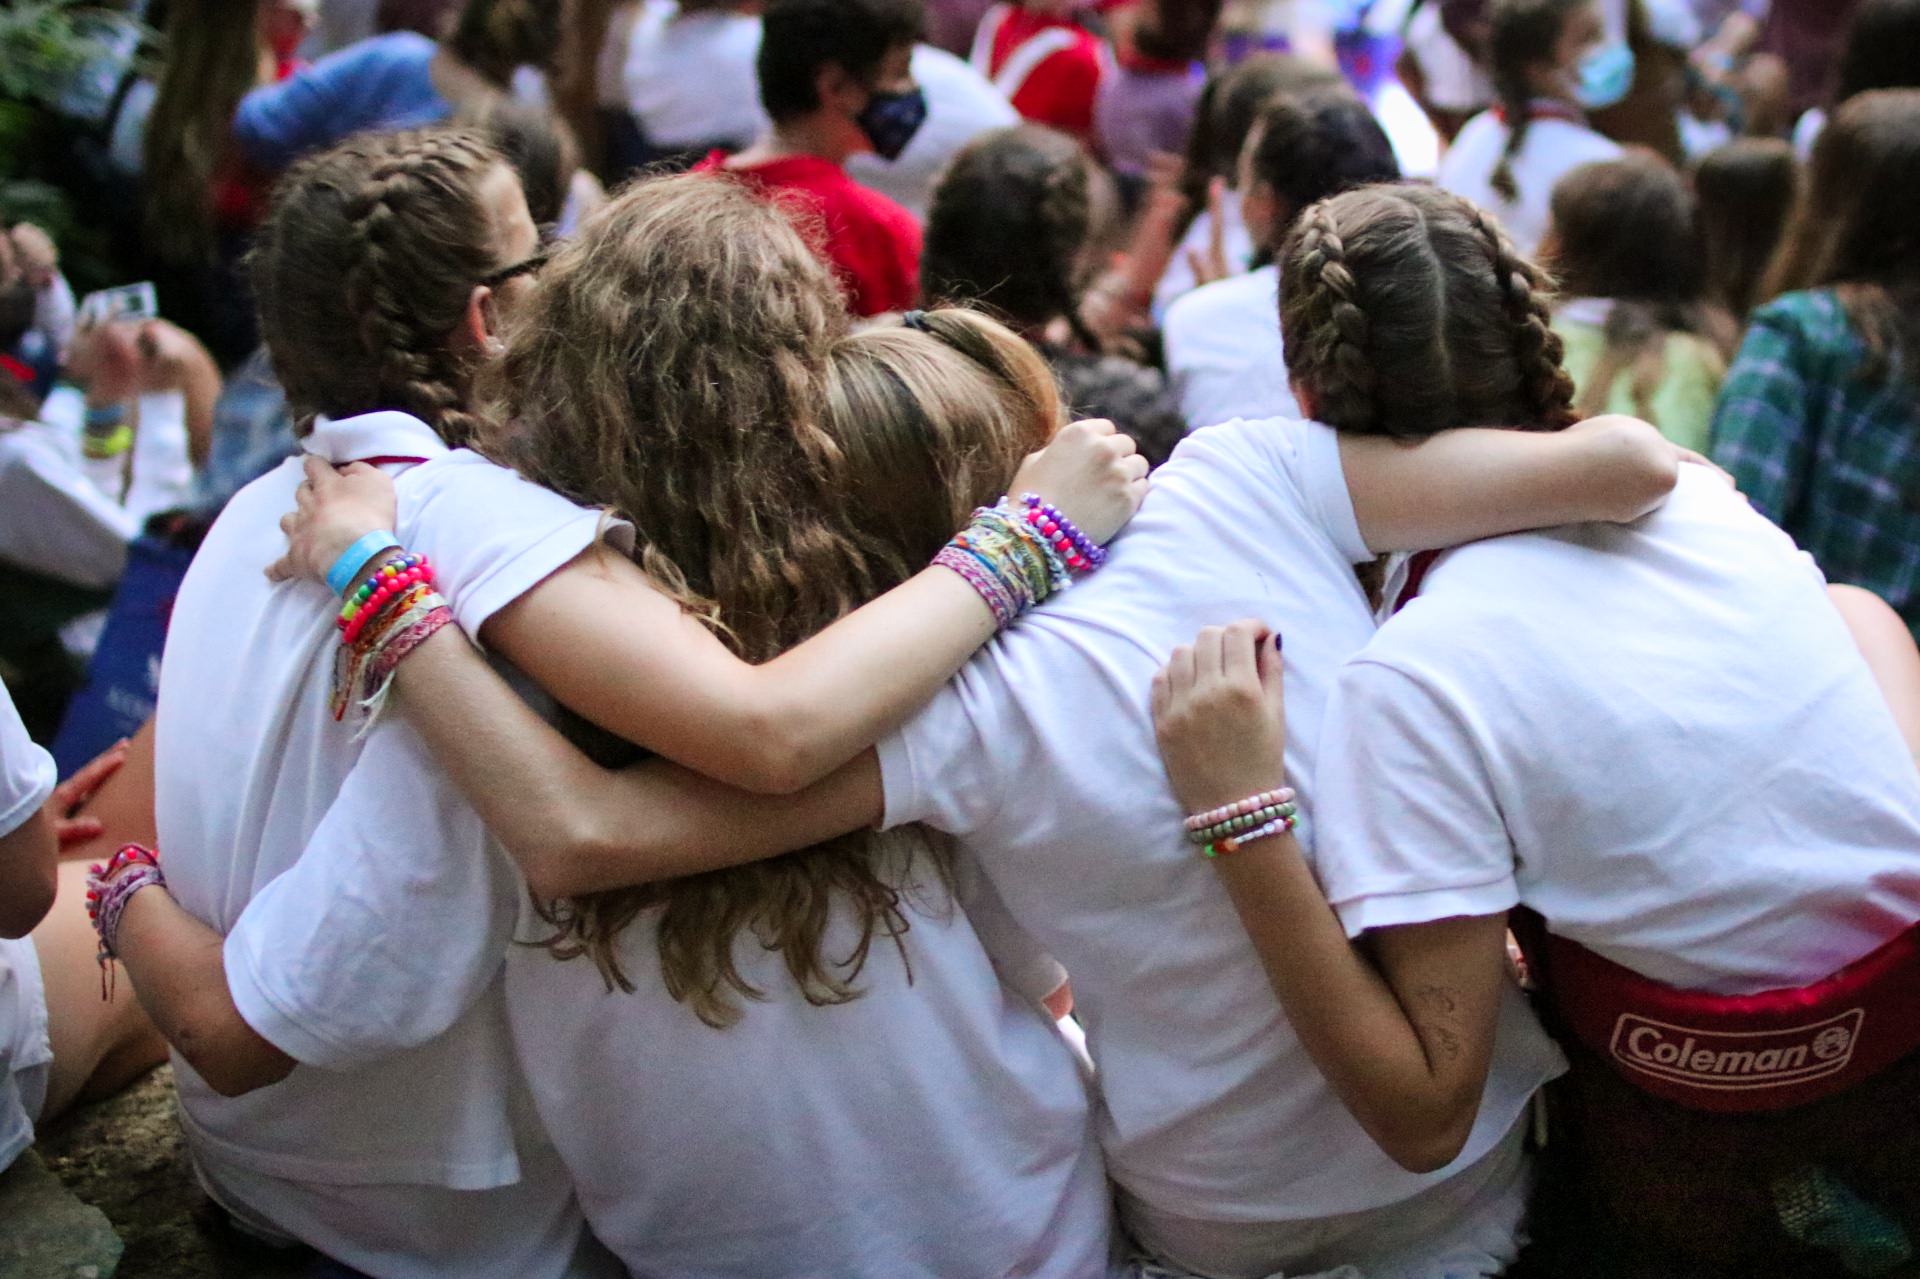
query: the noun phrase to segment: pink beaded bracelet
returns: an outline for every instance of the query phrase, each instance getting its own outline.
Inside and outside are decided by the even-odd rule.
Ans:
[[[1185,821],[1185,829],[1189,832],[1199,832],[1240,817],[1251,815],[1263,809],[1292,803],[1296,797],[1295,791],[1288,786],[1274,790],[1266,791],[1204,813],[1188,816]]]

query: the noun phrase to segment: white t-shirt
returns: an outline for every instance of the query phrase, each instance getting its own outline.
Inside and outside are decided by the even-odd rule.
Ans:
[[[1278,308],[1279,267],[1272,264],[1247,274],[1223,279],[1196,289],[1176,300],[1167,312],[1162,328],[1168,374],[1183,417],[1191,424],[1215,424],[1235,418],[1295,417],[1300,413],[1286,371]]]
[[[1490,180],[1507,145],[1510,129],[1490,110],[1470,119],[1442,158],[1436,184],[1495,213],[1522,255],[1534,255],[1551,222],[1550,201],[1554,187],[1567,173],[1585,163],[1619,158],[1621,146],[1582,124],[1558,118],[1533,118],[1522,146],[1510,164],[1519,197],[1510,203],[1494,191]]]
[[[180,904],[227,939],[224,958],[236,1005],[252,1026],[304,1064],[273,1087],[230,1100],[216,1095],[176,1053],[183,1117],[196,1159],[216,1182],[254,1197],[239,1207],[291,1230],[317,1216],[339,1232],[304,1241],[352,1265],[355,1214],[391,1224],[413,1206],[425,1211],[448,1198],[429,1191],[501,1192],[524,1220],[529,1147],[544,1146],[513,1061],[500,986],[519,888],[506,860],[403,722],[390,718],[356,741],[357,724],[334,722],[328,706],[338,602],[323,584],[267,581],[263,570],[283,549],[278,520],[290,507],[302,472],[294,459],[248,486],[228,503],[190,568],[176,601],[159,686],[156,753],[156,819],[171,891]],[[419,419],[392,411],[321,423],[306,447],[337,463],[362,457],[432,460],[397,473],[398,527],[404,544],[428,555],[468,633],[594,542],[600,518],[469,453],[451,453]],[[529,1232],[490,1212],[486,1192],[456,1195],[470,1254],[434,1252],[435,1274],[562,1274],[566,1258],[526,1253]],[[546,1213],[579,1213],[557,1172],[546,1188]],[[444,1238],[446,1222],[421,1220],[420,1238]]]
[[[127,547],[152,514],[187,503],[194,477],[189,459],[184,400],[179,392],[159,392],[138,397],[136,430],[131,454],[109,459],[88,459],[81,449],[85,407],[80,391],[60,386],[42,404],[41,420],[0,431],[0,559],[83,587],[110,588],[124,571]]]
[[[1920,776],[1872,677],[1807,558],[1704,468],[1683,467],[1677,491],[1662,510],[1629,527],[1585,525],[1476,543],[1442,557],[1419,593],[1340,674],[1324,731],[1326,750],[1318,783],[1322,882],[1348,930],[1502,912],[1520,901],[1542,914],[1553,931],[1659,982],[1723,994],[1809,984],[1867,953],[1920,917]]]
[[[849,157],[847,170],[858,182],[892,198],[924,222],[934,188],[954,155],[983,133],[1017,124],[1020,118],[1003,93],[967,61],[932,45],[917,44],[911,59],[911,75],[926,97],[927,117],[897,159],[889,162],[868,151]]]
[[[1341,471],[1335,435],[1323,426],[1273,419],[1208,427],[1181,442],[1103,572],[1055,598],[985,647],[925,709],[880,745],[888,825],[917,820],[959,836],[1018,920],[1070,973],[1103,1098],[1098,1127],[1110,1174],[1129,1195],[1163,1214],[1223,1223],[1276,1223],[1354,1212],[1401,1201],[1449,1175],[1415,1176],[1393,1165],[1342,1106],[1289,1026],[1215,870],[1188,846],[1150,722],[1149,683],[1172,651],[1204,626],[1258,616],[1286,635],[1290,779],[1311,803],[1319,717],[1335,671],[1372,636],[1373,622],[1352,565],[1368,558]],[[1538,1039],[1493,1080],[1460,1165],[1479,1159],[1508,1131],[1532,1090],[1554,1070],[1554,1054],[1515,994],[1506,1033]],[[1311,847],[1315,823],[1309,810],[1302,840]]]
[[[628,104],[648,143],[659,149],[689,148],[724,142],[744,147],[769,127],[760,103],[756,64],[763,25],[757,15],[718,10],[681,15],[675,0],[649,0],[632,29],[624,73]]]
[[[1425,96],[1432,105],[1445,111],[1464,112],[1480,111],[1494,98],[1494,90],[1490,76],[1453,38],[1442,23],[1439,3],[1426,3],[1413,13],[1404,31],[1405,46],[1417,63],[1425,82]]]
[[[1081,1279],[1107,1274],[1111,1209],[1080,1066],[1036,1004],[1063,976],[1020,932],[962,857],[957,868],[963,913],[922,855],[902,951],[883,938],[874,940],[851,1003],[809,1006],[785,970],[784,960],[746,936],[735,940],[739,972],[767,998],[737,1001],[739,1020],[717,1031],[667,994],[659,968],[657,915],[641,916],[621,937],[618,955],[634,991],[610,990],[589,958],[558,961],[541,945],[518,946],[508,960],[508,1007],[523,1065],[595,1232],[634,1274],[694,1279],[744,1275],[831,1275],[838,1279],[945,1279],[967,1275],[1023,1275]],[[842,912],[822,943],[828,957],[851,954],[859,933]],[[523,939],[536,942],[552,935],[544,921],[529,917]]]
[[[33,1118],[18,1077],[51,1061],[46,1009],[36,953],[30,938],[0,940],[0,1170],[4,1170],[33,1141]],[[42,808],[54,788],[56,776],[52,755],[31,740],[4,687],[0,687],[0,838],[13,833]]]
[[[1162,321],[1174,301],[1197,287],[1197,280],[1188,259],[1189,252],[1202,255],[1207,252],[1212,232],[1212,215],[1210,209],[1202,208],[1187,229],[1155,289],[1151,312],[1157,321]],[[1228,189],[1222,198],[1222,243],[1228,267],[1237,275],[1250,269],[1256,250],[1252,237],[1243,220],[1240,193]]]

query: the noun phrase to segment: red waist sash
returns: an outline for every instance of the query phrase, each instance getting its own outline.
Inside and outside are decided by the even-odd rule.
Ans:
[[[1535,976],[1565,1030],[1607,1061],[1623,1078],[1648,1093],[1699,1110],[1726,1113],[1775,1111],[1812,1103],[1848,1089],[1920,1049],[1920,923],[1861,959],[1809,986],[1738,996],[1721,996],[1669,987],[1614,963],[1572,941],[1548,933],[1537,916],[1516,911],[1514,926]]]

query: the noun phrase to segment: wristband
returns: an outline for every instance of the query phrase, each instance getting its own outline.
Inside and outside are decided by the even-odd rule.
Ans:
[[[335,595],[344,595],[358,574],[373,556],[383,550],[399,546],[400,542],[392,532],[381,530],[363,535],[342,552],[325,574],[326,584]]]

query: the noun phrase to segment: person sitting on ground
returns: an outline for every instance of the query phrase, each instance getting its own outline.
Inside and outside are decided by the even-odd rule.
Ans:
[[[1559,179],[1582,163],[1617,158],[1622,148],[1590,127],[1586,115],[1587,105],[1615,99],[1623,67],[1615,58],[1625,47],[1609,41],[1595,0],[1491,0],[1489,60],[1497,97],[1495,106],[1467,123],[1442,159],[1436,184],[1495,213],[1523,255],[1536,252],[1550,220],[1550,196]],[[1633,64],[1628,58],[1623,71],[1630,78]]]
[[[758,63],[761,102],[773,124],[771,132],[743,152],[712,152],[695,170],[725,172],[767,195],[791,194],[798,214],[813,223],[820,250],[839,275],[854,314],[864,317],[909,309],[917,298],[922,232],[914,217],[890,199],[855,182],[844,167],[850,156],[868,150],[888,159],[899,156],[926,118],[926,101],[911,77],[911,59],[922,19],[922,0],[774,0],[765,14]]]
[[[1399,179],[1400,173],[1389,139],[1363,102],[1343,89],[1277,96],[1263,109],[1246,141],[1237,184],[1242,217],[1267,263],[1243,275],[1226,275],[1226,263],[1216,257],[1201,274],[1216,277],[1170,305],[1163,324],[1167,369],[1183,417],[1194,428],[1232,419],[1298,415],[1298,407],[1285,380],[1276,254],[1295,218],[1311,204],[1353,186]]]
[[[1099,249],[1118,203],[1109,178],[1071,137],[1030,123],[986,135],[958,155],[937,189],[929,219],[922,285],[929,303],[980,303],[1005,317],[1048,358],[1074,414],[1111,419],[1157,466],[1187,431],[1161,371],[1108,348],[1113,344],[1090,324],[1082,307],[1087,284],[1099,262]]]
[[[1693,197],[1680,173],[1655,155],[1640,153],[1582,166],[1563,178],[1553,192],[1551,225],[1541,255],[1553,268],[1565,298],[1556,305],[1554,327],[1565,343],[1564,365],[1577,387],[1576,411],[1585,417],[1604,412],[1627,413],[1651,422],[1677,444],[1700,453],[1708,448],[1715,405],[1735,339],[1733,320],[1706,300],[1706,257]]]

